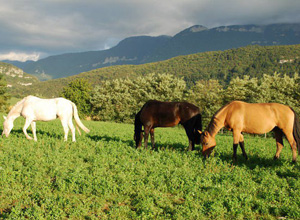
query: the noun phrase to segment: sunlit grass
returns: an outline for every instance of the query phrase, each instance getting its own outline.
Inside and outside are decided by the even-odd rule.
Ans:
[[[275,140],[271,138],[264,138],[245,135],[245,147],[249,158],[247,162],[238,149],[238,163],[232,163],[232,136],[219,134],[217,138],[217,145],[213,156],[205,161],[201,155],[199,145],[194,152],[188,152],[188,140],[184,130],[180,127],[155,129],[156,150],[135,149],[133,138],[133,125],[104,122],[82,121],[92,131],[88,134],[76,135],[77,142],[72,144],[70,135],[67,142],[63,142],[63,130],[59,120],[48,122],[37,122],[37,142],[27,140],[22,131],[24,119],[20,118],[15,122],[15,126],[9,138],[0,138],[0,218],[8,218],[12,219],[25,218],[41,219],[45,218],[98,219],[268,219],[275,219],[279,217],[286,217],[292,219],[300,218],[300,198],[299,165],[291,163],[292,159],[290,147],[286,142],[279,161],[272,161],[276,150]]]

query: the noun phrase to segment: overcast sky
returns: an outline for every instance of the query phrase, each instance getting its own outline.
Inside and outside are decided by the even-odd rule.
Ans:
[[[113,46],[126,37],[144,35],[156,36],[161,35],[174,35],[184,29],[197,24],[210,28],[227,25],[242,24],[300,23],[300,0],[8,0],[0,0],[0,60],[6,59],[17,60],[39,59],[47,56],[65,53],[107,49]]]

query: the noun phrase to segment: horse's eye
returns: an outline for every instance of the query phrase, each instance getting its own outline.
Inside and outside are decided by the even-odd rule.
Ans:
[[[208,143],[205,143],[205,145],[208,145]]]

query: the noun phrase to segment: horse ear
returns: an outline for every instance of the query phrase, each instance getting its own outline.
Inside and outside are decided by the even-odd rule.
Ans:
[[[203,132],[199,130],[196,130],[200,133],[198,134],[202,134]]]
[[[3,115],[4,120],[8,119],[7,118],[7,117]]]

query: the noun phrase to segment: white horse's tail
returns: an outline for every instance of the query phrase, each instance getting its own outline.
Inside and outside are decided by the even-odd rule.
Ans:
[[[78,115],[78,111],[76,105],[72,102],[71,101],[73,108],[74,117],[77,127],[76,125],[77,129],[80,135],[80,132],[77,126],[79,126],[81,129],[87,133],[91,131],[83,125]]]

